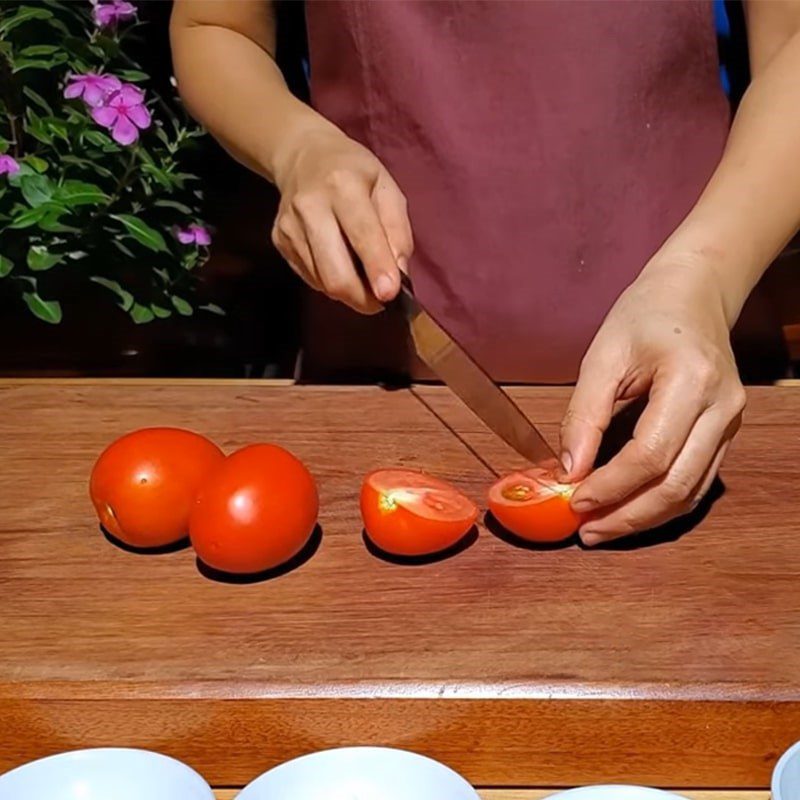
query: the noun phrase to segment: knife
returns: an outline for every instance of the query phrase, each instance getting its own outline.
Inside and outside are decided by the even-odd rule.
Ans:
[[[552,473],[561,467],[560,460],[541,434],[510,397],[467,353],[430,314],[417,299],[410,278],[401,272],[401,290],[398,298],[409,324],[416,351],[421,359],[465,404],[485,425],[527,460]]]

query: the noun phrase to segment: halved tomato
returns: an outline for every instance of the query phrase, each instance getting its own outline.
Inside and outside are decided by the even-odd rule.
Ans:
[[[570,499],[577,485],[559,483],[551,473],[541,469],[531,469],[526,471],[513,473],[497,481],[491,488],[489,494],[489,506],[493,515],[504,528],[524,539],[536,542],[556,542],[567,538],[577,531],[582,519],[571,507]]]
[[[403,469],[386,469],[373,472],[365,478],[360,496],[361,513],[368,536],[379,548],[390,554],[404,556],[417,556],[434,554],[455,545],[473,526],[478,516],[479,509],[470,499],[449,483],[421,472]]]

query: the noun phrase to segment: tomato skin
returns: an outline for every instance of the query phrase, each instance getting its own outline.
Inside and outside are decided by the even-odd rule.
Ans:
[[[317,523],[319,508],[318,491],[313,477],[304,464],[289,451],[273,444],[254,444],[240,449],[229,456],[210,473],[197,494],[190,520],[190,539],[199,558],[208,566],[223,572],[235,574],[254,574],[278,567],[297,555],[307,543]]]
[[[162,427],[135,430],[113,441],[99,457],[92,470],[90,481],[90,496],[102,526],[120,541],[137,548],[154,548],[173,544],[187,536],[190,516],[195,494],[207,474],[225,458],[223,452],[210,440],[196,433],[183,429]]]
[[[567,539],[575,533],[581,524],[582,517],[571,508],[570,500],[575,487],[571,485],[562,485],[540,470],[533,469],[522,473],[513,473],[502,478],[493,485],[489,493],[489,508],[494,517],[506,530],[528,541],[542,543],[558,542]],[[530,499],[513,499],[515,489],[520,486],[532,489]]]
[[[479,513],[477,506],[454,487],[438,479],[408,470],[378,470],[366,476],[362,485],[360,500],[361,513],[366,532],[372,542],[383,551],[396,556],[411,557],[431,555],[448,549],[460,541],[474,525]],[[394,496],[402,496],[404,491],[423,492],[426,484],[431,488],[427,496],[437,503],[439,497],[450,504],[448,510],[442,511],[420,499],[404,505],[404,499],[394,501]],[[402,483],[404,475],[410,477],[411,488]],[[389,484],[382,480],[388,476]]]

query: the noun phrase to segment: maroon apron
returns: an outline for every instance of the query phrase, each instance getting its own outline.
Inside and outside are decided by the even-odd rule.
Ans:
[[[311,0],[307,4],[313,105],[380,158],[406,194],[417,247],[409,267],[420,297],[498,381],[558,383],[574,381],[581,358],[612,304],[692,207],[720,159],[731,115],[720,81],[712,5],[705,1],[593,0],[486,1]],[[402,321],[396,313],[364,318],[320,296],[309,303],[304,350],[304,375],[317,379],[383,368],[415,371]]]

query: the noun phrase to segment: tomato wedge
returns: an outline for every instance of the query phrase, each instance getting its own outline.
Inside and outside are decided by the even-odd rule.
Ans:
[[[493,515],[504,528],[522,538],[534,542],[556,542],[569,538],[579,527],[582,518],[571,508],[570,499],[577,485],[559,483],[550,472],[540,469],[531,469],[523,472],[512,473],[496,482],[489,491],[489,506]]]
[[[367,534],[374,544],[387,553],[402,556],[415,556],[430,555],[448,549],[464,537],[477,520],[479,509],[471,500],[449,483],[421,472],[403,469],[384,469],[370,473],[364,480],[360,498],[361,512]]]

